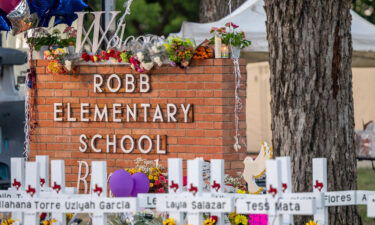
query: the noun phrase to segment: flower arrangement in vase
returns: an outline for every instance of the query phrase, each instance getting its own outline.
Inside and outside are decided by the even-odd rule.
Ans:
[[[242,49],[251,45],[251,41],[247,40],[244,32],[242,31],[236,30],[240,27],[239,26],[231,22],[227,22],[224,27],[216,28],[218,27],[212,27],[210,33],[220,37],[222,41],[222,43],[226,45],[231,46],[232,54],[232,58],[239,58],[241,49]],[[214,37],[210,38],[211,43],[214,43]]]

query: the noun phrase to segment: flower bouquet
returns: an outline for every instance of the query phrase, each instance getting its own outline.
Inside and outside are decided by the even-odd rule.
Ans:
[[[168,57],[167,56],[166,48],[164,46],[165,41],[164,38],[152,35],[151,35],[141,39],[132,41],[130,47],[129,47],[134,54],[130,58],[130,62],[132,69],[138,72],[150,71],[155,66],[161,67]]]
[[[206,40],[196,48],[194,54],[193,59],[195,60],[199,60],[213,58],[214,54],[213,48],[209,46],[209,40]]]
[[[189,39],[188,38],[184,39],[177,37],[170,37],[165,45],[166,48],[169,55],[169,59],[178,66],[182,68],[186,68],[189,66],[190,62],[193,57],[194,53],[194,43]]]
[[[55,75],[56,74],[63,74],[69,71],[71,71],[72,68],[71,61],[65,60],[65,58],[67,54],[63,48],[58,48],[54,50],[48,50],[44,51],[44,59],[49,60],[50,60],[49,64],[47,66],[47,72]]]
[[[129,63],[130,53],[126,51],[120,51],[113,49],[111,49],[107,51],[101,51],[100,53],[96,54],[90,54],[86,52],[82,53],[81,58],[83,61],[88,62],[103,62],[108,61],[116,63],[124,62],[125,63]]]
[[[135,174],[133,173],[141,172],[147,175],[150,181],[150,186],[149,193],[164,193],[168,192],[168,181],[166,177],[166,169],[163,167],[159,165],[155,165],[155,162],[151,160],[146,160],[139,158],[138,157],[135,161],[136,166],[134,167],[136,168],[126,169],[130,174]]]
[[[219,36],[221,39],[223,44],[231,46],[232,52],[232,58],[239,58],[240,50],[251,45],[251,41],[247,40],[244,32],[237,30],[239,26],[231,22],[227,22],[224,27],[217,28],[215,27],[211,28],[211,29],[210,33]],[[212,43],[214,42],[214,37],[210,39],[211,44]]]

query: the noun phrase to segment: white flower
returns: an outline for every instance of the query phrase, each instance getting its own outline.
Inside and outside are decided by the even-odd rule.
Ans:
[[[163,62],[161,61],[160,57],[156,57],[155,56],[154,61],[159,67],[162,66]]]
[[[65,65],[64,65],[67,70],[70,71],[72,70],[72,62],[68,60],[65,60]]]
[[[153,62],[147,62],[149,63],[142,62],[140,66],[146,70],[151,70],[152,69],[154,65]]]
[[[135,66],[132,64],[131,63],[131,67],[134,71],[135,70]]]
[[[136,55],[139,61],[142,61],[144,58],[144,54],[142,52],[138,52]]]
[[[158,46],[154,46],[156,45],[152,46],[151,50],[152,50],[153,53],[159,53],[160,51],[158,48]]]

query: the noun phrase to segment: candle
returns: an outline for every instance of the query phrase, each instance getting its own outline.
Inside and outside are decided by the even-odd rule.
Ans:
[[[229,58],[229,49],[227,45],[223,44],[221,48],[221,57],[224,58]]]
[[[217,35],[215,35],[215,58],[221,58],[221,47],[222,43],[221,38]]]

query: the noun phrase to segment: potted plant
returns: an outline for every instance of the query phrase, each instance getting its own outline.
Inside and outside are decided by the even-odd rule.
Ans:
[[[245,33],[241,31],[237,30],[239,26],[231,22],[225,23],[225,27],[216,28],[216,27],[211,28],[211,29],[210,33],[220,37],[223,44],[227,45],[231,47],[231,50],[232,58],[239,58],[241,49],[242,49],[251,45],[251,41],[247,40],[246,41]],[[211,42],[214,42],[214,38],[211,38]]]

